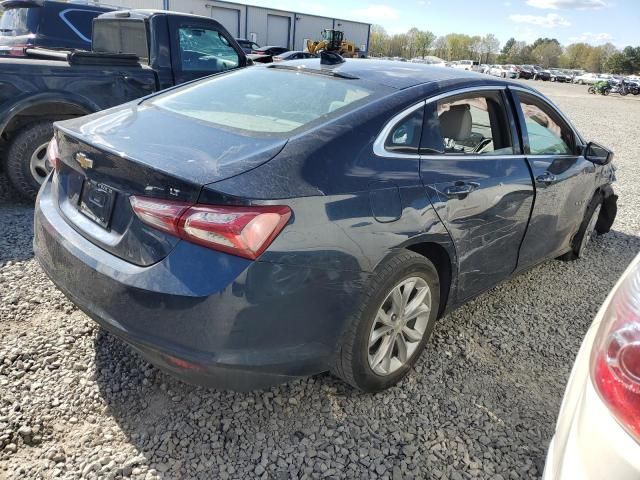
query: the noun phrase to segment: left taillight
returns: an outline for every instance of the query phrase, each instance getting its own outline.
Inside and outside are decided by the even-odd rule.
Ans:
[[[52,167],[56,172],[60,170],[61,164],[60,154],[58,145],[57,141],[54,136],[50,141],[47,148],[47,157]]]
[[[640,256],[627,271],[613,293],[606,309],[595,339],[591,361],[591,374],[593,382],[601,398],[619,422],[636,440],[640,442]]]
[[[285,226],[291,217],[291,209],[286,206],[253,206],[249,207],[231,206],[195,205],[146,197],[130,196],[130,202],[133,210],[141,221],[151,226],[199,245],[251,259],[255,259],[264,252]]]

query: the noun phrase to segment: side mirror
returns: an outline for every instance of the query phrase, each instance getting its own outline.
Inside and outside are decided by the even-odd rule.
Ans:
[[[587,160],[599,165],[605,165],[610,163],[613,159],[614,153],[610,150],[603,146],[597,143],[593,142],[589,142],[586,146],[584,150],[584,156]]]

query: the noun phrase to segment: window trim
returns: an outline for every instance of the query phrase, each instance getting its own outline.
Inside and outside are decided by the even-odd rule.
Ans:
[[[513,159],[524,154],[516,153],[509,155],[482,155],[438,154],[401,154],[386,150],[385,146],[386,140],[391,131],[399,122],[419,108],[424,107],[428,104],[435,102],[454,96],[470,93],[492,91],[498,92],[507,90],[507,85],[480,85],[478,86],[462,88],[440,93],[410,106],[405,109],[390,119],[385,125],[374,142],[373,148],[374,154],[380,157],[391,158],[436,159],[484,159],[488,160],[493,159]],[[506,104],[504,108],[509,108]]]

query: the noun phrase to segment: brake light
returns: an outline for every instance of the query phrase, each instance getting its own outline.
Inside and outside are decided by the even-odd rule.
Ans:
[[[9,56],[18,57],[25,57],[27,56],[26,52],[27,46],[25,45],[14,45],[16,46],[12,46],[9,50]]]
[[[61,165],[62,161],[61,162],[60,156],[59,149],[57,141],[54,136],[50,141],[47,147],[47,157],[52,167],[56,172],[60,170]]]
[[[591,361],[591,376],[599,395],[620,423],[636,440],[640,441],[640,257],[638,257],[627,271],[613,293],[596,336]]]
[[[249,207],[229,206],[197,205],[151,198],[131,196],[130,202],[135,213],[146,224],[199,245],[251,259],[255,259],[263,253],[285,226],[291,216],[291,210],[286,206],[253,206]]]

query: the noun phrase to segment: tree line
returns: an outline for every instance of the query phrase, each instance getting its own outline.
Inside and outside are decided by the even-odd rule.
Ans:
[[[372,24],[369,45],[369,55],[373,57],[384,57],[422,58],[432,55],[447,61],[468,59],[482,63],[521,64],[536,64],[548,68],[558,68],[581,69],[596,73],[606,72],[628,74],[640,72],[640,46],[636,47],[629,46],[620,51],[610,42],[596,47],[583,42],[573,43],[564,47],[556,38],[539,38],[531,44],[511,38],[500,48],[501,44],[495,35],[489,34],[483,36],[452,33],[438,37],[432,32],[412,28],[406,33],[388,34],[382,26]]]

